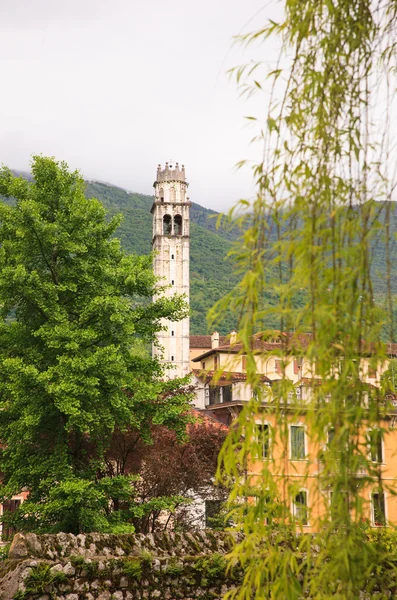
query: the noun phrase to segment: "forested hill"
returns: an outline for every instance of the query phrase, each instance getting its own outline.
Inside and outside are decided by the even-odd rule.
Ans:
[[[235,282],[231,270],[231,266],[226,257],[228,251],[236,234],[221,228],[217,229],[216,224],[217,212],[205,208],[193,202],[190,209],[191,222],[191,251],[190,274],[191,334],[207,333],[208,329],[206,319],[207,310],[231,288]],[[152,216],[150,212],[154,197],[128,192],[123,189],[102,183],[89,181],[87,185],[86,196],[95,197],[102,201],[110,216],[122,212],[124,219],[116,234],[127,251],[142,254],[149,253],[151,249],[152,233]],[[236,322],[232,315],[225,314],[222,324],[222,333],[228,333],[236,326]]]
[[[207,333],[206,315],[209,308],[227,292],[231,289],[236,281],[226,255],[238,233],[215,227],[218,213],[192,202],[191,211],[191,330],[193,334]],[[117,234],[127,251],[139,253],[150,253],[152,234],[152,217],[150,210],[154,197],[131,193],[110,185],[91,181],[87,185],[87,195],[101,200],[111,215],[122,212],[124,220]],[[381,304],[385,301],[386,286],[385,281],[385,247],[383,239],[380,235],[373,248],[372,259],[372,268],[376,301]],[[391,229],[393,233],[392,254],[392,291],[397,301],[397,246],[396,242],[397,222],[397,203],[393,201],[391,212]],[[220,330],[223,335],[229,332],[236,326],[236,318],[230,314],[225,314]],[[267,325],[278,327],[278,318],[273,321]],[[269,296],[268,301],[273,302]]]
[[[206,318],[209,308],[226,293],[232,289],[236,281],[227,253],[239,232],[216,227],[218,212],[191,203],[191,261],[190,265],[191,281],[191,334],[209,333]],[[129,192],[121,188],[100,182],[88,181],[86,193],[87,197],[96,197],[103,203],[110,217],[121,212],[124,221],[116,233],[126,250],[131,253],[146,254],[151,251],[152,231],[152,216],[150,212],[154,196],[145,195]],[[385,279],[385,248],[381,235],[373,248],[372,265],[376,301],[381,304],[384,302],[386,290]],[[393,295],[397,301],[397,245],[394,240],[392,247],[392,275],[391,280]],[[219,329],[222,334],[226,334],[236,327],[236,316],[226,312]],[[393,202],[391,213],[391,229],[395,241],[397,228],[397,203]],[[278,321],[275,316],[274,322],[266,324],[270,327],[278,327]],[[273,304],[274,300],[270,296],[266,299]],[[30,177],[25,173],[18,173],[26,177]]]
[[[238,233],[217,227],[217,212],[192,203],[190,213],[191,217],[190,288],[191,320],[191,334],[204,334],[209,332],[206,319],[207,312],[212,305],[232,288],[236,280],[233,276],[230,262],[226,255]],[[125,250],[130,253],[147,254],[151,251],[152,233],[152,216],[150,210],[155,197],[131,192],[110,184],[94,181],[87,181],[86,196],[98,198],[106,208],[109,218],[116,214],[123,214],[123,220],[115,235],[120,239]],[[224,314],[220,328],[221,334],[226,334],[236,327],[236,319],[230,314]],[[13,174],[32,180],[31,174],[24,172],[13,170]],[[13,201],[3,198],[7,202]]]

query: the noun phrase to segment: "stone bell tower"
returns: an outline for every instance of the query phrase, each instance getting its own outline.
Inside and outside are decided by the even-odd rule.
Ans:
[[[184,294],[189,302],[189,253],[190,247],[189,215],[190,201],[186,194],[188,185],[185,179],[185,172],[184,165],[180,169],[178,162],[174,165],[166,163],[163,170],[160,164],[157,169],[157,177],[154,183],[155,193],[155,199],[151,210],[153,217],[153,237],[152,246],[154,253],[154,274],[160,278],[159,284],[170,286],[163,294],[170,296],[175,293]],[[166,370],[169,377],[181,377],[189,374],[189,317],[177,322],[163,321],[165,329],[157,334],[158,341],[163,350],[163,361],[170,364],[170,368]],[[162,351],[154,347],[152,353],[157,354]]]

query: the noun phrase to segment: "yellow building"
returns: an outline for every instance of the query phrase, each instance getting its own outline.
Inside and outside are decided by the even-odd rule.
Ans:
[[[319,376],[315,374],[315,365],[293,353],[293,344],[286,343],[286,334],[282,334],[274,340],[263,341],[259,334],[253,338],[257,372],[261,375],[263,385],[270,390],[283,376],[292,383],[302,408],[299,412],[284,410],[282,423],[289,433],[281,439],[280,426],[269,402],[263,401],[263,413],[257,415],[258,437],[263,440],[261,460],[269,462],[274,482],[279,482],[280,496],[294,514],[299,517],[305,531],[313,531],[314,526],[332,500],[330,492],[321,488],[321,447],[312,441],[306,425],[305,404],[310,400],[313,386],[322,384]],[[206,347],[197,348],[194,339],[191,344],[191,367],[197,386],[197,405],[226,425],[230,425],[252,396],[252,390],[246,379],[246,359],[234,332],[222,340],[216,332],[211,336],[193,336],[201,339],[201,347],[206,340]],[[365,469],[359,470],[356,476],[363,478],[362,494],[365,495],[363,513],[369,524],[375,527],[389,523],[397,523],[397,496],[393,496],[390,490],[397,492],[397,420],[396,399],[392,398],[391,406],[380,422],[381,436],[373,440],[369,427],[362,434],[361,446],[368,449],[368,458],[378,469],[384,488],[379,492],[378,486],[364,483],[367,473]],[[388,366],[388,359],[375,370],[371,366],[371,358],[369,354],[359,357],[360,379],[374,389],[379,387],[381,376]],[[261,461],[253,461],[250,467],[251,477],[259,476],[262,468]],[[389,359],[397,356],[397,344],[388,344],[387,355]],[[300,349],[311,343],[311,335],[300,335],[299,340]],[[293,497],[286,497],[292,487],[283,485],[287,481],[295,489]],[[331,439],[333,430],[329,430],[326,435]]]

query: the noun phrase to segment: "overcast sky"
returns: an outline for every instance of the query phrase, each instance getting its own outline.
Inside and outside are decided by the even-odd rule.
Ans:
[[[261,110],[266,98],[254,100],[251,105],[239,97],[235,82],[228,79],[226,69],[249,60],[254,52],[233,44],[232,36],[261,25],[281,11],[276,1],[255,0],[0,0],[0,57],[1,77],[0,112],[0,161],[13,168],[28,169],[31,154],[40,153],[66,160],[71,167],[80,169],[86,178],[107,181],[134,191],[151,194],[157,165],[171,159],[185,164],[191,200],[218,210],[225,209],[241,197],[248,197],[253,193],[250,172],[235,172],[234,165],[239,159],[260,157],[260,149],[248,145],[253,133],[244,123],[244,116]]]

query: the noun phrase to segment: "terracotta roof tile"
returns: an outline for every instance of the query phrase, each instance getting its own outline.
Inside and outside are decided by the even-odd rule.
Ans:
[[[252,349],[258,352],[269,351],[286,348],[290,351],[293,350],[301,350],[307,347],[312,340],[312,334],[279,333],[276,338],[265,337],[263,333],[257,333],[252,338]],[[197,363],[202,358],[218,351],[232,353],[238,353],[243,350],[243,346],[240,342],[232,345],[228,342],[228,337],[220,338],[220,343],[219,347],[213,349],[209,347],[209,349],[201,355],[192,360]]]
[[[222,423],[213,415],[211,411],[203,409],[200,410],[196,409],[192,409],[192,412],[196,418],[197,417],[203,421],[207,426],[215,427],[217,429],[221,429],[227,431],[230,429],[226,424]],[[193,423],[190,427],[194,427]]]
[[[224,371],[218,378],[218,382],[225,382],[246,381],[247,377],[246,373]],[[200,369],[194,369],[192,372],[198,377],[205,377],[209,382],[214,376],[214,374],[218,376],[217,372],[211,371],[204,371]],[[262,382],[271,383],[271,380],[266,376],[262,374],[261,378]]]
[[[211,343],[211,335],[190,335],[190,348],[196,348],[211,349],[212,344]],[[220,336],[219,341],[220,344],[224,344],[227,339],[225,336]]]
[[[255,334],[252,338],[252,349],[257,352],[270,351],[285,349],[289,352],[300,351],[305,350],[313,340],[313,335],[309,333],[303,334],[287,333],[281,332],[272,338],[261,333]],[[218,348],[213,349],[209,349],[202,354],[194,359],[197,362],[206,356],[216,352],[240,353],[243,349],[243,346],[240,342],[233,345],[228,344],[228,337],[220,339],[220,344]],[[387,343],[386,350],[388,356],[397,356],[397,343]],[[371,345],[362,341],[362,354],[369,355],[372,353]]]

